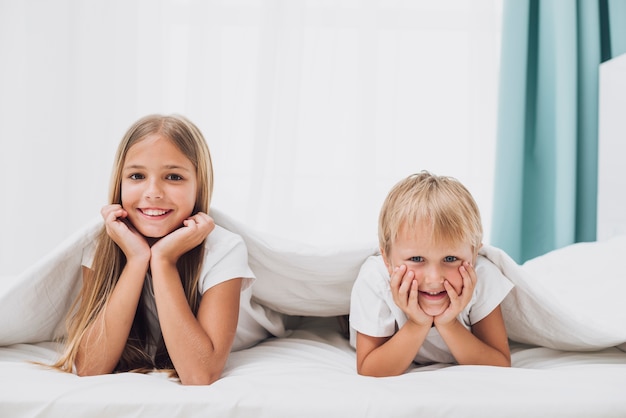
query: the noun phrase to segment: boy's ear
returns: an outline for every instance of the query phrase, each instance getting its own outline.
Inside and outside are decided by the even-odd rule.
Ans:
[[[482,241],[479,246],[475,249],[474,254],[474,259],[473,263],[475,264],[476,260],[477,257],[480,249],[481,249],[483,245]]]
[[[392,270],[392,268],[389,260],[383,248],[380,248],[380,252],[384,263],[386,267],[390,274],[391,274]]]

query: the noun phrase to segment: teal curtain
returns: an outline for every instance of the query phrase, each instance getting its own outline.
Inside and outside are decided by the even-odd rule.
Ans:
[[[493,214],[491,244],[504,250],[519,263],[557,248],[577,242],[596,240],[598,95],[599,63],[626,52],[626,0],[504,0],[499,102]]]

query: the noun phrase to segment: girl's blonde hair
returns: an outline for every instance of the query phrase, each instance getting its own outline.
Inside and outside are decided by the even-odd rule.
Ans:
[[[197,185],[196,200],[193,213],[202,212],[208,213],[213,187],[213,170],[209,149],[203,136],[197,127],[185,117],[178,115],[150,115],[142,118],[131,126],[118,146],[110,183],[109,204],[121,204],[121,189],[122,171],[128,151],[135,144],[153,134],[158,134],[169,139],[192,163],[196,169]],[[127,260],[122,251],[108,235],[103,225],[98,235],[92,268],[93,273],[90,281],[84,283],[69,312],[67,320],[68,335],[65,342],[65,351],[53,366],[64,371],[72,371],[80,343],[86,330],[105,308]],[[127,343],[115,371],[163,369],[172,369],[172,364],[162,339],[158,343],[156,359],[154,361],[146,351],[147,333],[147,321],[143,302],[140,301]],[[197,314],[200,299],[198,285],[204,252],[204,242],[179,258],[177,265],[188,302],[194,314]]]
[[[457,180],[451,177],[433,175],[426,170],[406,178],[397,183],[389,193],[384,202],[379,217],[379,226],[378,231],[380,248],[385,254],[389,254],[402,226],[412,229],[420,223],[424,222],[431,227],[431,235],[435,242],[468,243],[472,246],[475,257],[481,245],[483,233],[479,209],[470,192]]]

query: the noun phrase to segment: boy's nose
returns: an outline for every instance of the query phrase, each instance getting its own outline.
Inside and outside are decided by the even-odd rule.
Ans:
[[[443,282],[443,276],[441,272],[438,268],[432,267],[425,270],[424,275],[424,282],[428,284],[438,284]]]

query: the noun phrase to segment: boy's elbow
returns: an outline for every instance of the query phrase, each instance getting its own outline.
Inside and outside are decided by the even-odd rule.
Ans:
[[[501,355],[492,358],[492,359],[488,364],[493,366],[504,367],[511,367],[512,364],[510,355],[507,355],[503,353],[501,353]]]
[[[402,372],[397,373],[391,372],[386,372],[372,368],[367,368],[362,366],[358,366],[357,371],[358,375],[362,376],[371,377],[387,377],[398,376],[402,374],[404,373]]]

